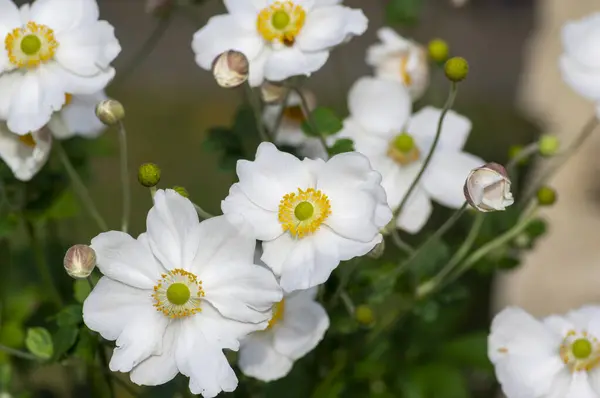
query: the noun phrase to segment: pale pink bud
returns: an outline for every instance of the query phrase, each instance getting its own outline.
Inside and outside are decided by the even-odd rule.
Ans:
[[[88,277],[92,272],[96,264],[96,255],[94,250],[90,247],[86,245],[73,245],[66,253],[64,259],[64,267],[68,275],[76,279],[83,279]]]
[[[239,86],[248,80],[249,73],[249,64],[248,60],[244,54],[240,52],[232,50],[230,50],[223,53],[216,58],[213,63],[212,70],[214,78],[221,87],[228,88],[233,88]]]
[[[514,200],[510,189],[511,183],[505,168],[497,163],[489,163],[471,171],[466,180],[464,187],[465,198],[470,205],[479,211],[483,212],[500,211],[513,204]]]

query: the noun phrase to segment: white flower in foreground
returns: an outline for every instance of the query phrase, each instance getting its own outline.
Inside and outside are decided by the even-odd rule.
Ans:
[[[284,109],[280,125],[275,136],[275,143],[279,145],[286,145],[298,147],[300,155],[311,158],[319,158],[326,159],[328,155],[324,149],[321,141],[317,138],[307,136],[302,129],[302,124],[307,118],[302,109],[300,96],[295,92],[291,92],[288,99],[286,108]],[[282,111],[283,104],[266,105],[263,112],[263,122],[270,131],[274,131],[275,126]],[[306,91],[303,94],[308,102],[308,106],[311,111],[316,107],[316,98],[312,92]]]
[[[326,162],[320,159],[312,160],[307,158],[301,161],[289,153],[280,152],[272,143],[262,143],[258,148],[255,161],[240,160],[237,164],[237,174],[240,181],[232,186],[227,197],[222,203],[222,212],[234,221],[240,213],[257,239],[263,241],[263,254],[261,259],[277,276],[281,276],[280,284],[286,292],[308,288],[324,283],[341,261],[364,255],[383,239],[379,231],[391,220],[392,214],[386,203],[385,193],[380,184],[381,175],[372,169],[367,158],[355,152],[336,155]]]
[[[199,223],[197,214],[191,202],[172,190],[158,190],[154,197],[155,204],[147,216],[147,231],[136,239],[123,232],[113,231],[100,234],[92,240],[91,246],[96,252],[98,269],[104,274],[84,303],[83,316],[85,324],[108,340],[116,340],[116,346],[109,365],[111,371],[130,372],[131,381],[140,385],[158,385],[168,382],[180,373],[190,377],[189,387],[192,393],[212,398],[222,391],[234,391],[238,380],[221,349],[238,350],[240,339],[249,333],[266,328],[271,317],[271,307],[282,299],[282,293],[273,275],[263,267],[253,264],[255,240],[234,228],[222,215]]]
[[[58,112],[54,114],[48,124],[48,127],[52,132],[55,138],[64,139],[72,137],[76,135],[87,138],[96,138],[106,129],[106,125],[101,122],[96,115],[96,105],[102,101],[108,98],[103,90],[89,95],[68,95],[64,107]]]
[[[600,394],[600,307],[584,307],[568,313],[564,316],[551,316],[538,321],[520,308],[507,308],[495,317],[491,327],[491,333],[488,340],[488,356],[495,366],[497,378],[507,398],[597,398]]]
[[[52,138],[51,133],[45,128],[29,134],[20,136],[15,134],[8,129],[5,123],[0,123],[0,157],[7,165],[11,170],[16,178],[22,181],[29,181],[36,175],[47,162],[51,150]]]
[[[382,184],[386,191],[388,203],[392,209],[397,208],[420,170],[433,142],[436,133],[441,110],[431,107],[426,107],[410,117],[411,101],[406,89],[398,83],[370,77],[363,77],[356,82],[349,93],[349,103],[350,117],[344,121],[344,128],[339,134],[339,138],[350,138],[354,141],[355,149],[369,158],[373,168],[382,174]],[[471,170],[485,163],[480,158],[461,151],[471,130],[471,123],[467,118],[449,110],[445,118],[439,143],[426,171],[398,219],[397,226],[410,233],[417,233],[428,220],[432,210],[431,198],[449,208],[459,208],[464,202],[463,185]]]
[[[197,64],[205,70],[210,70],[214,59],[225,51],[234,50],[244,53],[250,62],[249,83],[253,86],[258,86],[266,79],[272,81],[280,81],[296,75],[309,75],[322,67],[327,60],[331,49],[345,41],[350,37],[364,33],[368,22],[362,11],[348,8],[339,4],[342,0],[287,0],[283,1],[265,0],[223,0],[229,13],[212,17],[204,27],[195,33],[192,44]]]
[[[239,367],[245,375],[267,382],[282,378],[290,372],[295,361],[301,358],[314,349],[323,338],[330,324],[329,318],[324,308],[315,299],[318,288],[314,287],[308,290],[297,291],[285,296],[283,300],[274,306],[273,316],[266,330],[252,333],[242,341],[239,356]]]
[[[367,55],[366,60],[367,64],[375,68],[375,75],[380,78],[397,81],[403,84],[409,91],[413,100],[419,99],[423,95],[427,88],[429,83],[429,67],[426,49],[421,45],[399,35],[391,28],[384,27],[378,30],[377,34],[381,42],[371,46],[367,51]]]
[[[560,67],[563,78],[577,93],[587,98],[596,102],[597,112],[600,118],[600,13],[596,13],[579,20],[569,22],[562,28],[562,37],[564,53],[560,56]]]
[[[99,21],[99,10],[95,0],[37,0],[31,5],[23,5],[20,10],[11,0],[0,0],[0,39],[5,45],[0,54],[0,119],[6,120],[10,130],[21,135],[37,130],[49,121],[52,113],[61,109],[65,102],[65,94],[91,94],[104,89],[116,72],[110,65],[122,49],[114,35],[114,29],[107,21]]]

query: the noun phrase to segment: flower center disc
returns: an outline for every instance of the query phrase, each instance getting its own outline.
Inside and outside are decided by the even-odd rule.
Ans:
[[[260,11],[257,18],[257,29],[264,39],[271,42],[278,42],[290,47],[295,43],[295,39],[304,25],[306,16],[306,13],[300,5],[296,5],[293,1],[277,1]]]
[[[190,290],[185,284],[181,283],[172,283],[167,290],[167,299],[172,303],[176,305],[183,305],[189,300],[190,296]]]
[[[29,134],[23,135],[18,137],[19,141],[25,145],[31,148],[35,148],[36,144],[36,142],[31,133],[27,133]]]
[[[273,307],[273,315],[271,319],[268,323],[267,330],[271,329],[274,325],[283,319],[285,308],[285,299],[283,299],[278,303],[276,303]]]
[[[280,202],[278,215],[278,219],[281,224],[284,231],[288,231],[294,236],[301,238],[307,235],[315,232],[331,213],[331,207],[328,197],[319,190],[311,188],[304,190],[299,188],[297,193],[293,192],[285,195]]]
[[[22,39],[20,47],[23,52],[28,55],[33,55],[39,52],[42,44],[40,38],[33,34],[29,34]]]
[[[58,44],[55,38],[53,30],[46,26],[32,22],[28,22],[26,26],[14,29],[5,36],[5,49],[7,50],[9,61],[15,66],[21,68],[32,68],[49,61],[54,57]]]
[[[596,338],[591,336],[585,331],[580,333],[570,330],[560,347],[560,355],[565,365],[569,368],[571,372],[588,371],[594,368],[600,364],[600,344]]]
[[[408,64],[409,58],[408,54],[406,54],[401,57],[400,64],[400,74],[402,78],[402,80],[405,85],[406,86],[410,86],[412,83],[412,78],[408,72]]]
[[[301,107],[302,106],[291,106],[286,108],[285,108],[283,112],[285,117],[290,120],[301,123],[302,122],[306,119],[303,111]]]
[[[201,301],[205,294],[202,288],[202,281],[198,280],[197,276],[189,272],[182,269],[174,269],[162,275],[162,279],[154,286],[154,292],[152,296],[154,299],[154,307],[168,317],[173,319],[187,317],[197,313],[201,311]]]
[[[402,166],[408,165],[420,159],[420,152],[414,141],[414,139],[409,133],[402,133],[397,136],[389,143],[387,155],[398,164]]]

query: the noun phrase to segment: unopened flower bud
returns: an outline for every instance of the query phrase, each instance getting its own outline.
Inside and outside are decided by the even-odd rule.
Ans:
[[[161,177],[161,170],[156,164],[152,163],[144,163],[139,167],[138,172],[138,180],[140,184],[148,188],[156,186],[159,182]]]
[[[288,88],[282,85],[279,85],[268,82],[264,82],[260,87],[260,91],[262,100],[266,103],[271,104],[281,102],[284,98],[287,92]]]
[[[101,102],[97,104],[95,111],[96,115],[100,121],[106,125],[111,126],[116,124],[125,118],[125,111],[123,105],[119,101],[112,99],[101,101]]]
[[[374,324],[375,318],[373,311],[369,306],[365,305],[359,305],[355,310],[355,318],[358,323],[368,326]]]
[[[543,135],[539,140],[538,144],[539,146],[539,153],[543,156],[549,157],[555,155],[558,151],[560,147],[560,143],[557,137],[553,135]]]
[[[221,54],[214,60],[212,68],[213,75],[219,86],[226,88],[233,88],[241,85],[248,79],[249,73],[249,63],[247,57],[242,53],[234,50],[230,50]]]
[[[470,205],[476,209],[482,212],[500,211],[513,204],[514,200],[510,189],[511,183],[509,179],[505,168],[497,163],[489,163],[471,171],[466,180],[464,187],[465,198]]]
[[[185,198],[189,198],[189,194],[185,187],[179,186],[174,186],[172,189],[180,195],[184,197]]]
[[[449,48],[447,42],[441,39],[435,39],[430,41],[428,45],[428,49],[429,57],[434,61],[440,63],[446,61],[449,55]]]
[[[385,250],[385,242],[383,239],[381,242],[376,245],[375,246],[368,254],[369,257],[376,259],[380,258],[383,254]]]
[[[556,201],[557,198],[556,191],[549,187],[545,186],[540,188],[537,192],[537,196],[538,202],[541,206],[549,206],[553,205]]]
[[[448,79],[453,82],[460,82],[466,78],[469,70],[468,62],[464,58],[460,57],[454,57],[446,61],[444,68],[445,74]]]
[[[68,249],[64,258],[64,267],[68,275],[76,279],[80,279],[87,278],[92,272],[96,264],[96,255],[94,250],[90,247],[86,245],[75,245]]]

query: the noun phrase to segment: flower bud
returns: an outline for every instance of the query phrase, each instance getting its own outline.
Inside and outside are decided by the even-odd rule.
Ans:
[[[383,239],[381,242],[376,245],[375,246],[367,255],[372,258],[376,259],[380,258],[383,254],[385,250],[385,242]]]
[[[556,201],[557,198],[556,191],[549,187],[545,186],[540,188],[537,192],[537,196],[538,202],[541,206],[549,206],[553,205]]]
[[[441,39],[435,39],[430,41],[428,45],[428,49],[429,57],[434,61],[440,63],[446,61],[449,55],[449,48],[447,42]]]
[[[140,184],[148,188],[156,186],[159,182],[161,177],[161,170],[156,164],[152,163],[144,163],[139,167],[138,172],[138,180]]]
[[[287,91],[289,89],[282,85],[279,85],[268,82],[264,82],[260,87],[261,99],[266,103],[271,104],[281,102],[284,98]]]
[[[73,245],[66,253],[64,259],[64,267],[68,275],[76,279],[80,279],[87,278],[92,272],[96,264],[96,255],[94,250],[90,247],[86,245]]]
[[[189,198],[189,194],[185,187],[179,186],[174,186],[172,189],[180,195],[184,197],[185,198]]]
[[[464,192],[467,202],[476,209],[482,212],[487,212],[503,210],[514,203],[514,199],[510,190],[511,183],[509,179],[505,168],[497,163],[490,163],[473,170],[469,173],[464,186]]]
[[[363,325],[368,326],[373,324],[375,320],[374,314],[372,310],[369,306],[365,305],[359,305],[355,310],[355,318],[357,322]]]
[[[101,122],[108,126],[115,125],[125,118],[125,111],[123,105],[118,101],[113,99],[109,99],[101,102],[96,106],[96,115]]]
[[[466,78],[469,70],[468,62],[464,58],[460,57],[454,57],[446,61],[444,68],[445,74],[448,79],[453,82],[460,82]]]
[[[214,60],[212,68],[213,75],[219,86],[226,88],[233,88],[241,85],[248,79],[249,73],[249,64],[248,60],[244,54],[240,52],[232,50],[230,50],[221,54]]]
[[[557,137],[553,135],[543,135],[539,140],[538,144],[539,146],[539,151],[540,155],[547,157],[552,156],[556,154],[560,148],[560,143]]]

